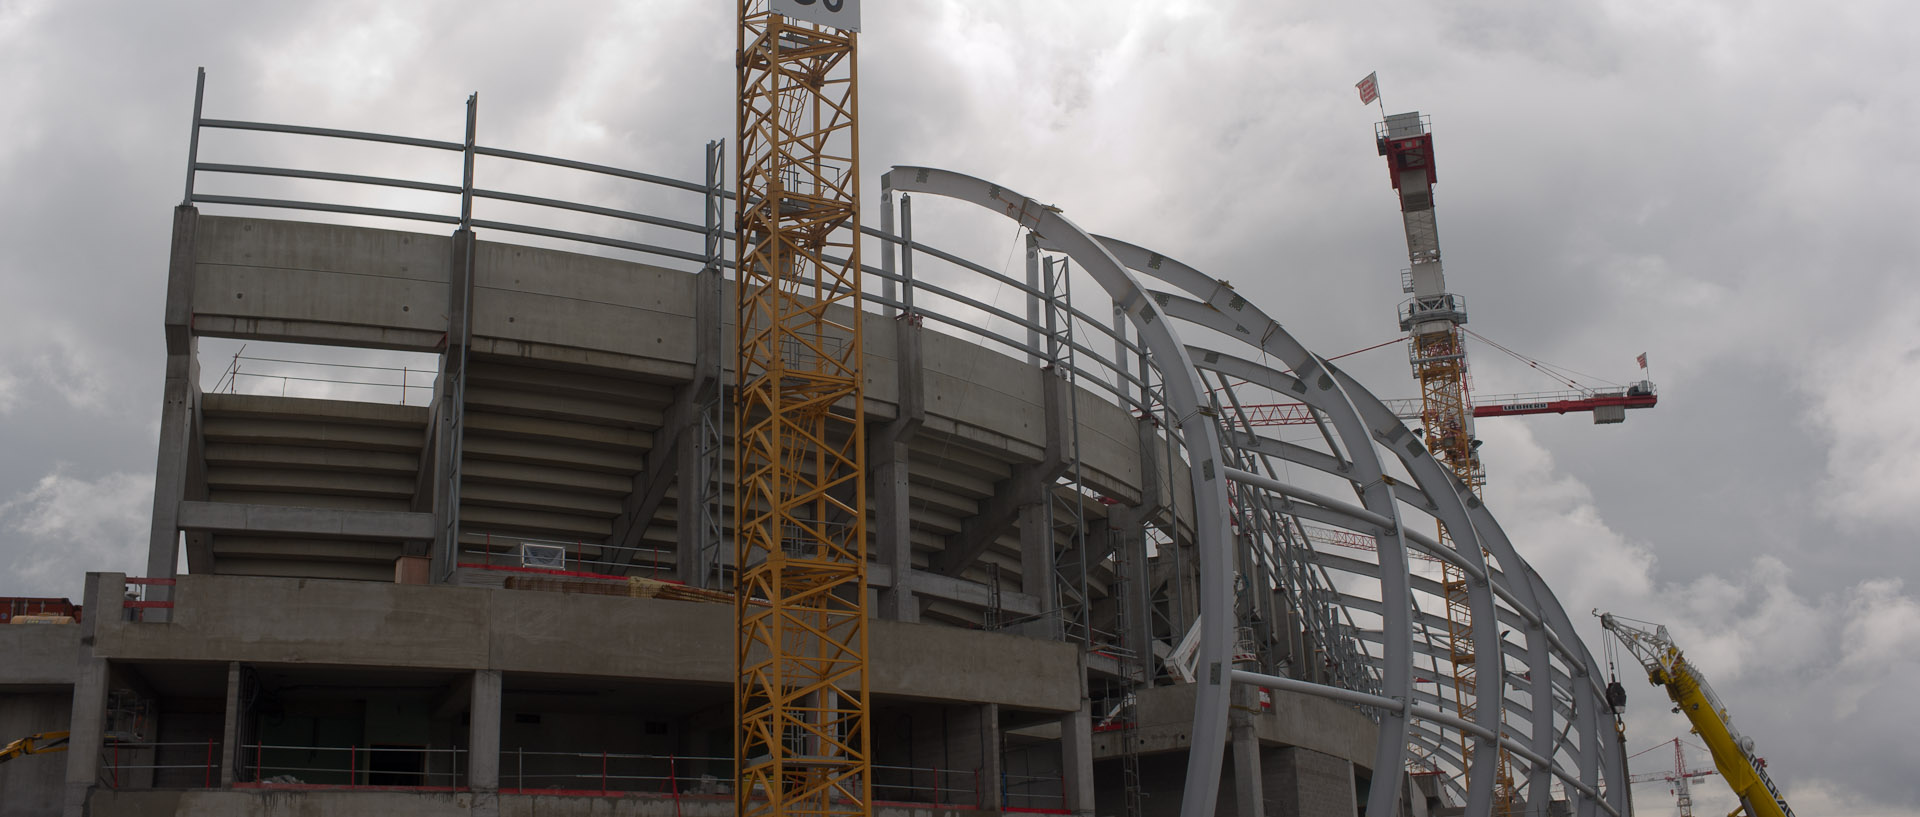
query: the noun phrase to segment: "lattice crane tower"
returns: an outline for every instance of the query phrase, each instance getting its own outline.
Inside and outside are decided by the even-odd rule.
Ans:
[[[736,813],[740,815],[846,815],[871,813],[865,509],[856,57],[857,0],[739,0],[736,223],[738,384],[735,401],[736,671]]]
[[[1403,280],[1403,289],[1412,296],[1399,310],[1400,328],[1408,334],[1411,367],[1421,386],[1421,414],[1427,446],[1477,497],[1485,479],[1473,433],[1467,361],[1462,325],[1468,321],[1464,300],[1446,290],[1431,188],[1437,180],[1430,133],[1424,118],[1414,112],[1387,116],[1376,131],[1377,150],[1388,159],[1392,182],[1401,202],[1410,266]],[[1448,623],[1449,660],[1452,668],[1455,705],[1460,718],[1471,721],[1479,700],[1467,575],[1449,561],[1443,564],[1443,583]],[[1518,804],[1506,749],[1500,748],[1494,799],[1495,814],[1514,813]],[[1461,733],[1463,780],[1471,763],[1474,742],[1468,734]],[[1443,523],[1437,532],[1444,546],[1453,542]],[[1498,698],[1500,679],[1494,679],[1493,697]]]

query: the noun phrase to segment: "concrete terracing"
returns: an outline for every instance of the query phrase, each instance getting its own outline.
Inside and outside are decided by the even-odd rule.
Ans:
[[[167,313],[168,377],[161,427],[149,575],[178,582],[144,585],[147,602],[116,609],[130,585],[113,573],[90,581],[85,626],[0,629],[0,646],[28,662],[0,669],[0,720],[68,714],[45,695],[70,700],[78,751],[37,786],[32,814],[552,814],[716,814],[730,811],[712,776],[730,780],[734,625],[731,605],[655,599],[646,578],[722,587],[731,561],[731,509],[719,503],[717,532],[699,528],[695,467],[702,383],[731,381],[730,293],[702,296],[696,273],[561,251],[370,228],[202,215],[178,209]],[[884,806],[889,817],[939,817],[953,797],[989,812],[1001,805],[1091,811],[1126,755],[1169,790],[1189,745],[1195,688],[1163,685],[1163,658],[1193,623],[1192,501],[1184,465],[1153,421],[1015,350],[995,349],[879,312],[865,314],[872,621],[869,636],[876,786],[924,806]],[[431,406],[201,392],[195,343],[200,336],[441,353]],[[1250,739],[1275,755],[1268,786],[1303,803],[1343,803],[1375,744],[1376,726],[1356,710],[1318,699],[1277,695],[1271,710],[1249,717]],[[532,790],[590,788],[580,768],[527,772],[527,758],[585,764],[598,746],[602,789],[609,755],[643,765],[678,756],[682,782],[706,789],[680,799],[556,796]],[[1095,732],[1093,700],[1138,687],[1130,731]],[[528,567],[518,548],[527,541],[561,546],[564,571]],[[396,774],[445,792],[338,791]],[[409,772],[360,766],[363,747],[399,753]],[[101,734],[136,734],[149,748],[123,741],[103,771]],[[718,474],[730,480],[731,440],[721,439]],[[183,534],[190,571],[179,573],[174,557]]]
[[[641,549],[653,566],[674,567],[682,487],[673,483],[644,503],[650,484],[674,475],[649,472],[649,461],[685,423],[673,410],[696,366],[694,276],[680,271],[560,251],[476,242],[459,513],[464,546],[528,539],[576,543],[585,561],[622,563],[637,557],[602,545]],[[192,335],[417,350],[444,348],[456,238],[310,223],[194,215],[190,279]],[[432,512],[435,478],[434,409],[209,393],[201,396],[198,444],[204,463],[206,502],[356,511]],[[910,443],[913,565],[984,583],[994,561],[1007,588],[1021,586],[1020,540],[1014,525],[998,524],[975,561],[956,566],[940,554],[1012,482],[1012,478],[1046,456],[1049,427],[1042,369],[943,333],[926,332],[917,343],[924,388],[925,423]],[[196,572],[382,579],[406,547],[389,526],[386,538],[258,529],[211,531],[211,547],[189,549]],[[1121,504],[1143,502],[1137,420],[1111,401],[1083,391],[1077,402],[1083,482]],[[897,352],[891,319],[867,314],[868,415],[877,424],[898,416]],[[951,619],[979,615],[936,595],[925,602]],[[637,505],[648,518],[627,519]]]

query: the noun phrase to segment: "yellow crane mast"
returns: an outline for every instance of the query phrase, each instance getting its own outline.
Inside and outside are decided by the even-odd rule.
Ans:
[[[1734,729],[1729,713],[1703,675],[1685,658],[1663,625],[1651,625],[1651,630],[1624,622],[1629,620],[1610,614],[1600,614],[1602,626],[1613,634],[1647,671],[1649,683],[1664,687],[1678,710],[1689,719],[1693,731],[1706,743],[1717,769],[1739,799],[1742,808],[1733,813],[1753,817],[1793,817],[1793,811],[1766,772],[1764,761],[1755,754],[1754,742]]]
[[[734,408],[735,449],[736,815],[865,815],[871,804],[862,360],[856,57],[858,0],[739,0],[737,61],[736,222],[737,387]]]
[[[1391,181],[1400,198],[1410,266],[1403,279],[1403,290],[1413,296],[1399,309],[1400,326],[1409,336],[1409,360],[1421,389],[1421,415],[1427,448],[1477,496],[1485,480],[1472,427],[1474,414],[1469,395],[1468,367],[1462,326],[1467,320],[1464,299],[1447,291],[1437,233],[1432,187],[1437,180],[1430,133],[1425,119],[1417,112],[1387,116],[1375,132],[1378,152],[1388,159]],[[1448,624],[1448,656],[1453,676],[1453,694],[1458,717],[1471,721],[1479,703],[1467,575],[1450,562],[1444,563],[1442,580]],[[1493,809],[1496,816],[1516,813],[1519,807],[1506,748],[1499,748]],[[1464,732],[1460,734],[1463,783],[1474,752],[1473,739]],[[1444,524],[1438,525],[1438,539],[1451,548],[1452,539]],[[1494,695],[1499,695],[1499,679],[1495,679]]]

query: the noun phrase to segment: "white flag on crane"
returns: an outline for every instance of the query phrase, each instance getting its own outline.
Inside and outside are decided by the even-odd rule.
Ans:
[[[1648,365],[1647,354],[1644,352],[1638,355],[1637,360],[1639,367],[1643,369],[1646,369]]]
[[[1375,101],[1378,97],[1377,72],[1373,72],[1356,84],[1362,104],[1369,104]]]

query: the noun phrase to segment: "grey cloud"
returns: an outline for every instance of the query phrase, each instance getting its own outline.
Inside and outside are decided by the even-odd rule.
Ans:
[[[863,48],[866,189],[896,162],[944,165],[1001,181],[1061,206],[1081,225],[1161,250],[1235,283],[1322,352],[1345,352],[1391,339],[1403,250],[1393,198],[1351,83],[1377,68],[1389,107],[1434,115],[1439,157],[1439,221],[1455,288],[1471,300],[1475,330],[1540,358],[1619,380],[1633,376],[1632,356],[1649,351],[1664,404],[1615,428],[1555,417],[1484,433],[1495,511],[1546,540],[1532,546],[1563,597],[1627,603],[1733,630],[1754,608],[1702,609],[1677,602],[1733,588],[1862,632],[1857,653],[1820,653],[1858,672],[1860,708],[1836,717],[1837,688],[1808,687],[1805,662],[1770,675],[1760,653],[1720,684],[1791,786],[1864,813],[1920,808],[1920,795],[1899,771],[1920,765],[1904,729],[1917,719],[1893,678],[1912,677],[1893,639],[1864,635],[1877,621],[1903,621],[1920,574],[1908,549],[1920,484],[1882,479],[1871,494],[1844,477],[1920,455],[1920,420],[1904,406],[1910,327],[1897,316],[1920,302],[1911,214],[1920,208],[1920,162],[1895,148],[1919,123],[1907,6],[1752,3],[1276,7],[1267,3],[1108,3],[1091,16],[1079,4],[949,0],[875,5]],[[32,583],[60,528],[25,523],[50,478],[119,496],[150,471],[159,384],[159,311],[171,207],[180,196],[193,66],[209,66],[209,114],[457,138],[466,94],[478,90],[486,142],[692,178],[704,143],[731,131],[732,34],[721,3],[15,3],[0,23],[0,100],[14,124],[0,133],[0,343],[10,352],[0,367],[0,505],[0,593],[57,592]],[[1413,394],[1402,350],[1393,346],[1341,361],[1385,396]],[[1525,367],[1477,347],[1476,374],[1484,389],[1549,388]],[[91,533],[134,543],[65,562],[65,569],[138,569],[139,524]],[[990,259],[1006,252],[1005,231],[955,224],[950,235]],[[1679,730],[1658,709],[1631,722],[1648,745]],[[1613,566],[1581,560],[1575,544],[1618,558]],[[1779,575],[1755,572],[1762,556],[1779,561]]]

